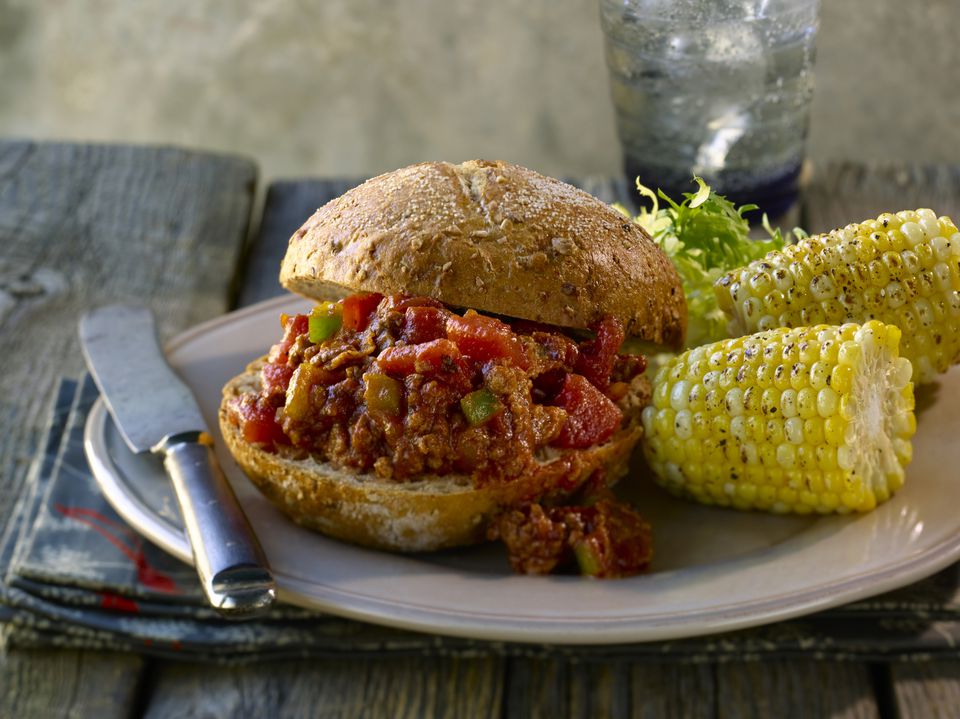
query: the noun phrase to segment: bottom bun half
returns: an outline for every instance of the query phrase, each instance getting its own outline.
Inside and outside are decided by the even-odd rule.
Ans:
[[[429,551],[484,542],[490,520],[504,508],[539,500],[547,487],[553,500],[572,494],[598,470],[603,470],[606,483],[610,486],[626,474],[631,451],[643,432],[637,423],[623,428],[608,443],[586,449],[550,450],[550,456],[539,462],[529,473],[511,480],[476,487],[469,475],[426,475],[416,481],[396,482],[370,473],[362,474],[308,457],[293,457],[283,451],[272,452],[245,441],[227,403],[240,395],[260,392],[260,359],[226,384],[219,414],[220,429],[232,455],[251,480],[274,505],[299,524],[332,537],[360,545],[403,552]]]

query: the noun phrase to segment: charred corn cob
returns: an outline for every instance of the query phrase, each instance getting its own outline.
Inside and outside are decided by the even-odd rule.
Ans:
[[[721,277],[714,285],[719,307],[732,319],[728,327],[732,336],[780,327],[801,327],[823,323],[864,322],[875,319],[898,326],[902,330],[901,355],[913,362],[915,382],[929,382],[960,358],[960,234],[950,217],[938,217],[929,209],[882,214],[877,218],[800,241]]]
[[[708,504],[786,513],[844,513],[870,510],[901,486],[912,451],[910,440],[916,428],[911,363],[897,354],[901,332],[897,327],[872,320],[863,325],[821,326],[794,329],[780,328],[695,348],[669,361],[654,375],[652,403],[642,413],[645,455],[660,484],[673,493]]]

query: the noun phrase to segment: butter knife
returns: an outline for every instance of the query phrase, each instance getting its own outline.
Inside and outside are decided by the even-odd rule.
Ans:
[[[210,604],[224,617],[239,619],[255,616],[270,608],[276,596],[275,584],[265,556],[214,454],[212,437],[191,391],[167,364],[158,343],[153,313],[145,307],[113,305],[87,312],[80,320],[79,333],[83,354],[109,412],[125,442],[134,453],[152,452],[163,456],[164,467],[173,483],[203,591]]]

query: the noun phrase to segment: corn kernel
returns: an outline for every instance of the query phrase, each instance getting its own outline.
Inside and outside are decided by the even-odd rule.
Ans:
[[[817,392],[809,387],[804,387],[797,392],[797,410],[800,417],[807,419],[817,415]]]
[[[781,392],[774,387],[768,387],[763,390],[761,397],[760,410],[764,415],[768,415],[776,411],[780,404],[781,396]]]
[[[816,410],[820,417],[827,418],[837,413],[839,409],[839,396],[833,388],[829,387],[824,387],[816,394]]]
[[[756,503],[759,508],[768,508],[772,506],[776,499],[776,488],[771,486],[763,486],[758,488]]]
[[[829,363],[822,361],[816,361],[810,366],[809,375],[809,383],[812,388],[818,390],[826,387],[828,378],[830,377],[830,367]]]
[[[816,467],[816,457],[814,449],[810,446],[804,443],[797,447],[797,464],[799,468],[805,472]]]
[[[798,412],[797,399],[797,392],[792,389],[786,389],[781,393],[780,408],[783,417],[788,418],[797,416]]]
[[[823,421],[818,418],[810,418],[803,421],[803,440],[808,446],[817,447],[823,445],[825,441],[824,436]]]
[[[743,391],[738,387],[733,387],[725,394],[725,406],[728,414],[734,418],[744,413],[744,408]]]
[[[784,423],[784,432],[788,441],[796,445],[801,445],[804,441],[803,425],[804,423],[802,419],[798,417],[793,417],[788,419]]]
[[[826,419],[824,425],[824,431],[825,439],[829,445],[836,447],[843,443],[844,435],[847,422],[837,414]]]
[[[778,364],[773,371],[773,383],[775,388],[779,390],[787,390],[790,386],[790,370],[786,364]]]
[[[820,343],[820,360],[829,366],[836,363],[839,351],[839,346],[837,342],[832,339],[826,339]]]
[[[829,471],[837,468],[836,459],[836,449],[828,445],[819,445],[816,449],[816,459],[818,467],[822,470]]]
[[[675,436],[668,436],[664,445],[664,452],[668,461],[678,465],[684,460],[684,445],[682,440]]]
[[[848,393],[841,396],[839,408],[839,415],[845,420],[849,422],[855,418],[859,410],[859,406],[855,397],[851,394]]]
[[[709,435],[710,431],[710,422],[702,412],[690,412],[690,436],[697,440],[701,440]]]
[[[656,378],[654,381],[654,390],[652,396],[653,405],[658,408],[663,408],[669,406],[669,401],[670,385],[665,382],[659,382]],[[658,372],[658,377],[661,375]]]
[[[776,453],[778,464],[785,469],[791,469],[795,466],[796,460],[796,451],[792,444],[782,444],[777,447]]]
[[[730,435],[737,440],[742,442],[747,440],[749,435],[747,427],[746,418],[741,415],[736,416],[732,416],[730,420]]]
[[[684,409],[677,412],[674,419],[674,431],[679,438],[685,440],[691,438],[693,433],[692,418],[691,411]]]
[[[737,381],[736,379],[739,367],[736,369],[729,366],[721,371],[718,383],[719,388],[723,390],[728,390],[735,385]]]
[[[702,471],[698,464],[702,462],[704,454],[702,442],[692,437],[685,441],[685,448],[686,458],[685,465],[683,469],[685,476],[692,479],[694,474],[690,469],[690,465],[696,465],[698,478]]]
[[[923,242],[926,238],[923,229],[916,222],[906,222],[901,225],[900,230],[911,247]]]
[[[852,366],[839,364],[833,367],[828,385],[838,394],[842,395],[851,392],[854,374]]]
[[[760,444],[757,451],[760,464],[769,469],[779,465],[778,464],[776,453],[776,445],[768,443]]]
[[[676,382],[670,392],[670,406],[677,411],[687,409],[688,405],[688,399],[691,387],[687,381],[681,380]]]
[[[663,436],[669,436],[674,425],[675,419],[675,411],[670,408],[665,408],[657,411],[653,423],[654,432]]]
[[[729,435],[729,429],[730,421],[728,417],[722,414],[717,414],[711,418],[711,437],[723,438]]]
[[[790,386],[795,390],[799,390],[807,385],[809,380],[809,373],[806,365],[802,362],[795,362],[790,369]]]

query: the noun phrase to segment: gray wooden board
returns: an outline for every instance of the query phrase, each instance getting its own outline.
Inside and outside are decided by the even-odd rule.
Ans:
[[[342,194],[363,181],[358,178],[347,180],[285,180],[272,183],[268,188],[258,234],[250,246],[238,293],[238,306],[245,306],[285,293],[278,280],[280,264],[286,250],[289,238],[306,220],[317,209],[331,199]]]
[[[880,715],[874,698],[871,674],[866,665],[853,663],[821,662],[805,659],[764,662],[737,662],[718,665],[704,664],[641,663],[625,661],[593,663],[570,660],[547,659],[541,660],[512,661],[506,679],[507,717],[676,717],[735,719],[778,717],[831,717],[847,719],[872,719]]]
[[[0,716],[21,719],[53,719],[61,717],[96,717],[105,719],[128,716],[135,704],[142,679],[142,672],[146,663],[140,656],[93,650],[13,649],[0,662]]]
[[[168,312],[161,319],[165,334],[223,310],[234,262],[253,171],[245,162],[166,151],[75,146],[0,145],[0,238],[4,242],[0,284],[0,347],[16,359],[43,355],[16,378],[21,385],[36,377],[50,385],[50,377],[79,367],[72,339],[31,328],[40,320],[70,326],[79,308],[119,296],[143,295]],[[340,715],[405,716],[497,716],[577,716],[760,716],[783,709],[795,715],[877,716],[868,669],[858,664],[819,665],[810,659],[757,663],[663,665],[620,661],[582,662],[572,659],[427,658],[415,659],[259,663],[240,667],[216,667],[155,662],[140,703],[150,716]],[[19,653],[7,656],[0,682],[6,707],[27,707],[25,715],[87,714],[93,704],[76,705],[80,677],[117,701],[95,708],[99,716],[119,715],[132,701],[120,688],[137,685],[140,659],[95,652],[47,652],[47,658]],[[956,213],[960,187],[955,170],[865,170],[856,166],[840,166],[816,176],[802,220],[813,231],[892,209],[922,204]],[[247,275],[239,296],[243,305],[280,291],[263,279],[275,274],[289,234],[331,193],[333,185],[316,182],[302,185],[302,198],[290,193],[283,215],[270,216],[270,208],[283,200],[281,186],[269,194],[260,242],[251,246]],[[10,394],[15,385],[0,379],[5,398],[13,397],[14,439],[0,438],[3,489],[14,489],[24,476],[11,457],[30,458],[44,401]],[[925,665],[931,671],[895,674],[898,705],[909,695],[910,716],[920,716],[960,685],[954,665],[938,662]],[[182,250],[159,254],[154,249],[120,244],[131,228],[141,228],[146,246],[183,242]],[[84,166],[85,189],[62,201],[50,186],[76,183],[78,163]],[[56,685],[25,692],[26,677],[49,672],[58,677]],[[121,202],[139,196],[149,207],[128,218]],[[27,701],[38,690],[54,697],[49,705]],[[164,183],[160,197],[154,197],[149,179]],[[228,190],[218,195],[200,175]],[[57,693],[70,686],[78,687],[68,700]],[[113,271],[97,270],[108,254]],[[214,246],[192,246],[199,235]],[[588,188],[605,195],[602,181]],[[9,511],[9,500],[0,500],[0,513]],[[58,217],[50,206],[70,208]],[[180,168],[166,175],[157,165]],[[164,214],[177,207],[176,221]]]
[[[84,309],[116,301],[144,301],[156,310],[164,338],[227,309],[228,290],[247,227],[256,175],[255,165],[243,159],[170,149],[0,141],[0,351],[5,368],[0,377],[0,525],[5,525],[33,457],[59,375],[78,375],[83,369],[76,336],[76,321]],[[139,656],[85,651],[20,650],[13,647],[0,661],[0,716],[127,716],[143,662]]]
[[[360,661],[283,661],[226,669],[190,664],[166,664],[157,678],[146,714],[147,719],[210,717],[221,719],[257,717],[348,719],[367,716],[412,719],[423,717],[463,717],[492,718],[501,715],[503,660],[494,658],[468,659],[425,657],[412,659],[391,658]]]
[[[960,661],[945,661],[941,662],[919,663],[893,665],[890,670],[893,687],[893,694],[900,719],[956,719],[960,714]]]

